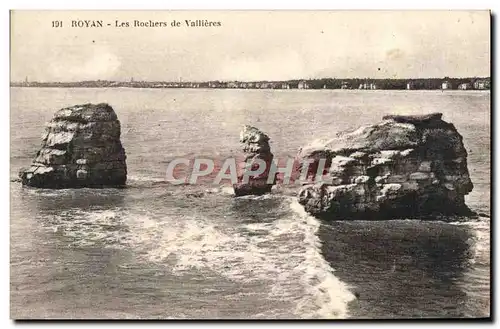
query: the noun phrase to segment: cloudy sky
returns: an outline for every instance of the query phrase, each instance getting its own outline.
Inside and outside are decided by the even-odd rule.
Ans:
[[[89,79],[129,80],[132,76],[135,80],[250,80],[331,77],[347,78],[354,77],[393,78],[490,76],[490,17],[488,11],[227,11],[194,12],[178,11],[71,11],[14,11],[11,15],[11,80],[50,81],[75,81]],[[134,20],[145,22],[167,22],[168,27],[115,27],[117,21],[133,24]],[[103,20],[103,28],[85,28],[71,27],[72,20]],[[186,27],[185,19],[221,22],[221,27]],[[51,23],[56,20],[63,21],[63,28],[53,28]],[[181,21],[181,27],[170,27],[172,20]]]

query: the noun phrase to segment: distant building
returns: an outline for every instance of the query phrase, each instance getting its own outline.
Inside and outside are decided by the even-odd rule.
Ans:
[[[413,81],[408,81],[406,87],[407,90],[411,90],[414,89],[414,85]]]
[[[23,84],[22,82],[21,85],[28,86],[30,86],[31,85],[28,79],[28,76],[26,76]]]
[[[374,83],[365,83],[367,82],[360,84],[358,88],[359,89],[369,90],[373,90],[377,89],[377,85]]]
[[[273,88],[273,84],[272,83],[264,82],[258,82],[256,83],[255,84],[255,88],[260,89],[271,89]]]
[[[309,89],[310,87],[310,85],[305,81],[300,81],[298,84],[298,89]]]
[[[489,89],[490,88],[490,84],[489,81],[485,80],[476,80],[474,83],[474,89],[481,90]]]
[[[219,81],[211,81],[211,83],[210,81],[208,85],[209,87],[210,88],[224,88],[226,87],[226,83],[223,83]],[[177,83],[174,83],[173,85],[174,87],[177,86]]]
[[[460,90],[467,90],[472,89],[472,85],[469,83],[463,83],[459,85],[458,88]]]
[[[449,81],[444,81],[443,83],[442,81],[441,89],[443,90],[452,89],[451,84]]]
[[[290,85],[287,83],[282,83],[281,85],[281,89],[290,89]]]
[[[351,85],[347,82],[342,82],[341,89],[351,89]]]

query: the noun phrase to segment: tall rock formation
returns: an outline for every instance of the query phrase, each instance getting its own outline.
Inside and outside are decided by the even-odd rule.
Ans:
[[[268,182],[269,173],[273,162],[273,154],[271,153],[268,136],[257,128],[247,125],[246,124],[240,134],[240,142],[243,147],[244,159],[237,164],[237,176],[238,180],[237,184],[233,184],[234,192],[236,196],[251,195],[261,195],[270,192],[272,187],[275,183],[275,177]],[[266,165],[263,172],[254,176],[248,174],[248,170],[257,171],[260,165]],[[245,177],[245,171],[247,174],[247,182],[244,181]]]
[[[467,166],[467,154],[460,135],[453,124],[443,121],[441,112],[427,115],[417,116],[406,116],[392,115],[383,117],[383,121],[376,124],[362,127],[353,131],[340,133],[330,140],[317,141],[299,151],[298,160],[313,159],[309,176],[310,180],[314,180],[318,159],[325,159],[326,163],[323,182],[317,181],[304,185],[299,194],[299,201],[310,214],[327,219],[383,219],[417,217],[429,215],[467,215],[471,213],[464,201],[464,196],[473,189]]]
[[[42,148],[38,152],[31,166],[27,169],[21,170],[20,177],[23,185],[46,188],[113,187],[125,186],[127,177],[126,156],[120,140],[120,123],[112,107],[107,104],[84,104],[61,109],[55,113],[54,117],[47,125],[46,130],[42,138]]]

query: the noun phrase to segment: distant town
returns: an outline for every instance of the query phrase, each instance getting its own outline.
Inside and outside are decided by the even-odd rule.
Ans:
[[[11,87],[29,87],[82,88],[115,88],[119,87],[130,88],[208,88],[231,89],[349,89],[372,90],[489,90],[491,84],[490,77],[452,78],[447,77],[443,78],[396,79],[372,79],[368,78],[364,79],[360,78],[340,79],[334,78],[312,79],[304,79],[281,81],[254,81],[250,82],[240,81],[211,81],[201,82],[177,81],[173,82],[157,81],[137,81],[132,78],[128,81],[90,80],[92,81],[68,82],[45,82],[29,81],[27,77],[23,82],[11,82]]]

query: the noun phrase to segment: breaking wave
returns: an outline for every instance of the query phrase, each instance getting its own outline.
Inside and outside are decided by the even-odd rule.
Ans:
[[[472,262],[477,263],[483,262],[489,265],[490,251],[491,250],[490,243],[490,219],[486,217],[481,216],[478,220],[471,221],[467,221],[451,222],[448,224],[459,226],[465,226],[470,228],[473,235],[468,242],[473,252]]]
[[[267,282],[270,286],[267,299],[284,302],[292,300],[296,301],[293,315],[303,318],[342,318],[347,316],[347,303],[355,298],[348,288],[333,275],[332,270],[321,254],[319,237],[315,236],[320,225],[317,220],[305,214],[297,202],[285,199],[284,203],[289,205],[289,216],[270,222],[247,223],[231,229],[223,225],[219,226],[200,217],[188,217],[177,220],[175,225],[146,217],[138,218],[136,223],[142,232],[136,235],[136,243],[141,245],[150,241],[158,241],[157,245],[152,247],[146,254],[149,261],[172,264],[172,272],[177,275],[188,274],[194,269],[222,276],[230,280],[247,284]]]
[[[275,220],[254,222],[243,222],[231,226],[226,222],[205,217],[201,214],[191,213],[170,218],[153,211],[149,212],[132,213],[123,209],[117,209],[88,212],[80,210],[67,211],[53,216],[48,222],[48,229],[55,233],[68,236],[75,246],[90,246],[98,244],[110,248],[126,248],[131,250],[146,262],[164,265],[165,270],[176,276],[188,275],[194,271],[199,272],[208,277],[221,277],[239,284],[266,286],[265,298],[272,302],[285,305],[291,303],[287,316],[301,318],[347,318],[347,305],[354,297],[347,286],[333,275],[333,270],[320,253],[321,243],[317,235],[320,223],[314,218],[306,214],[300,205],[290,198],[282,198],[281,210],[285,215]],[[255,317],[278,317],[284,314],[258,313]]]

